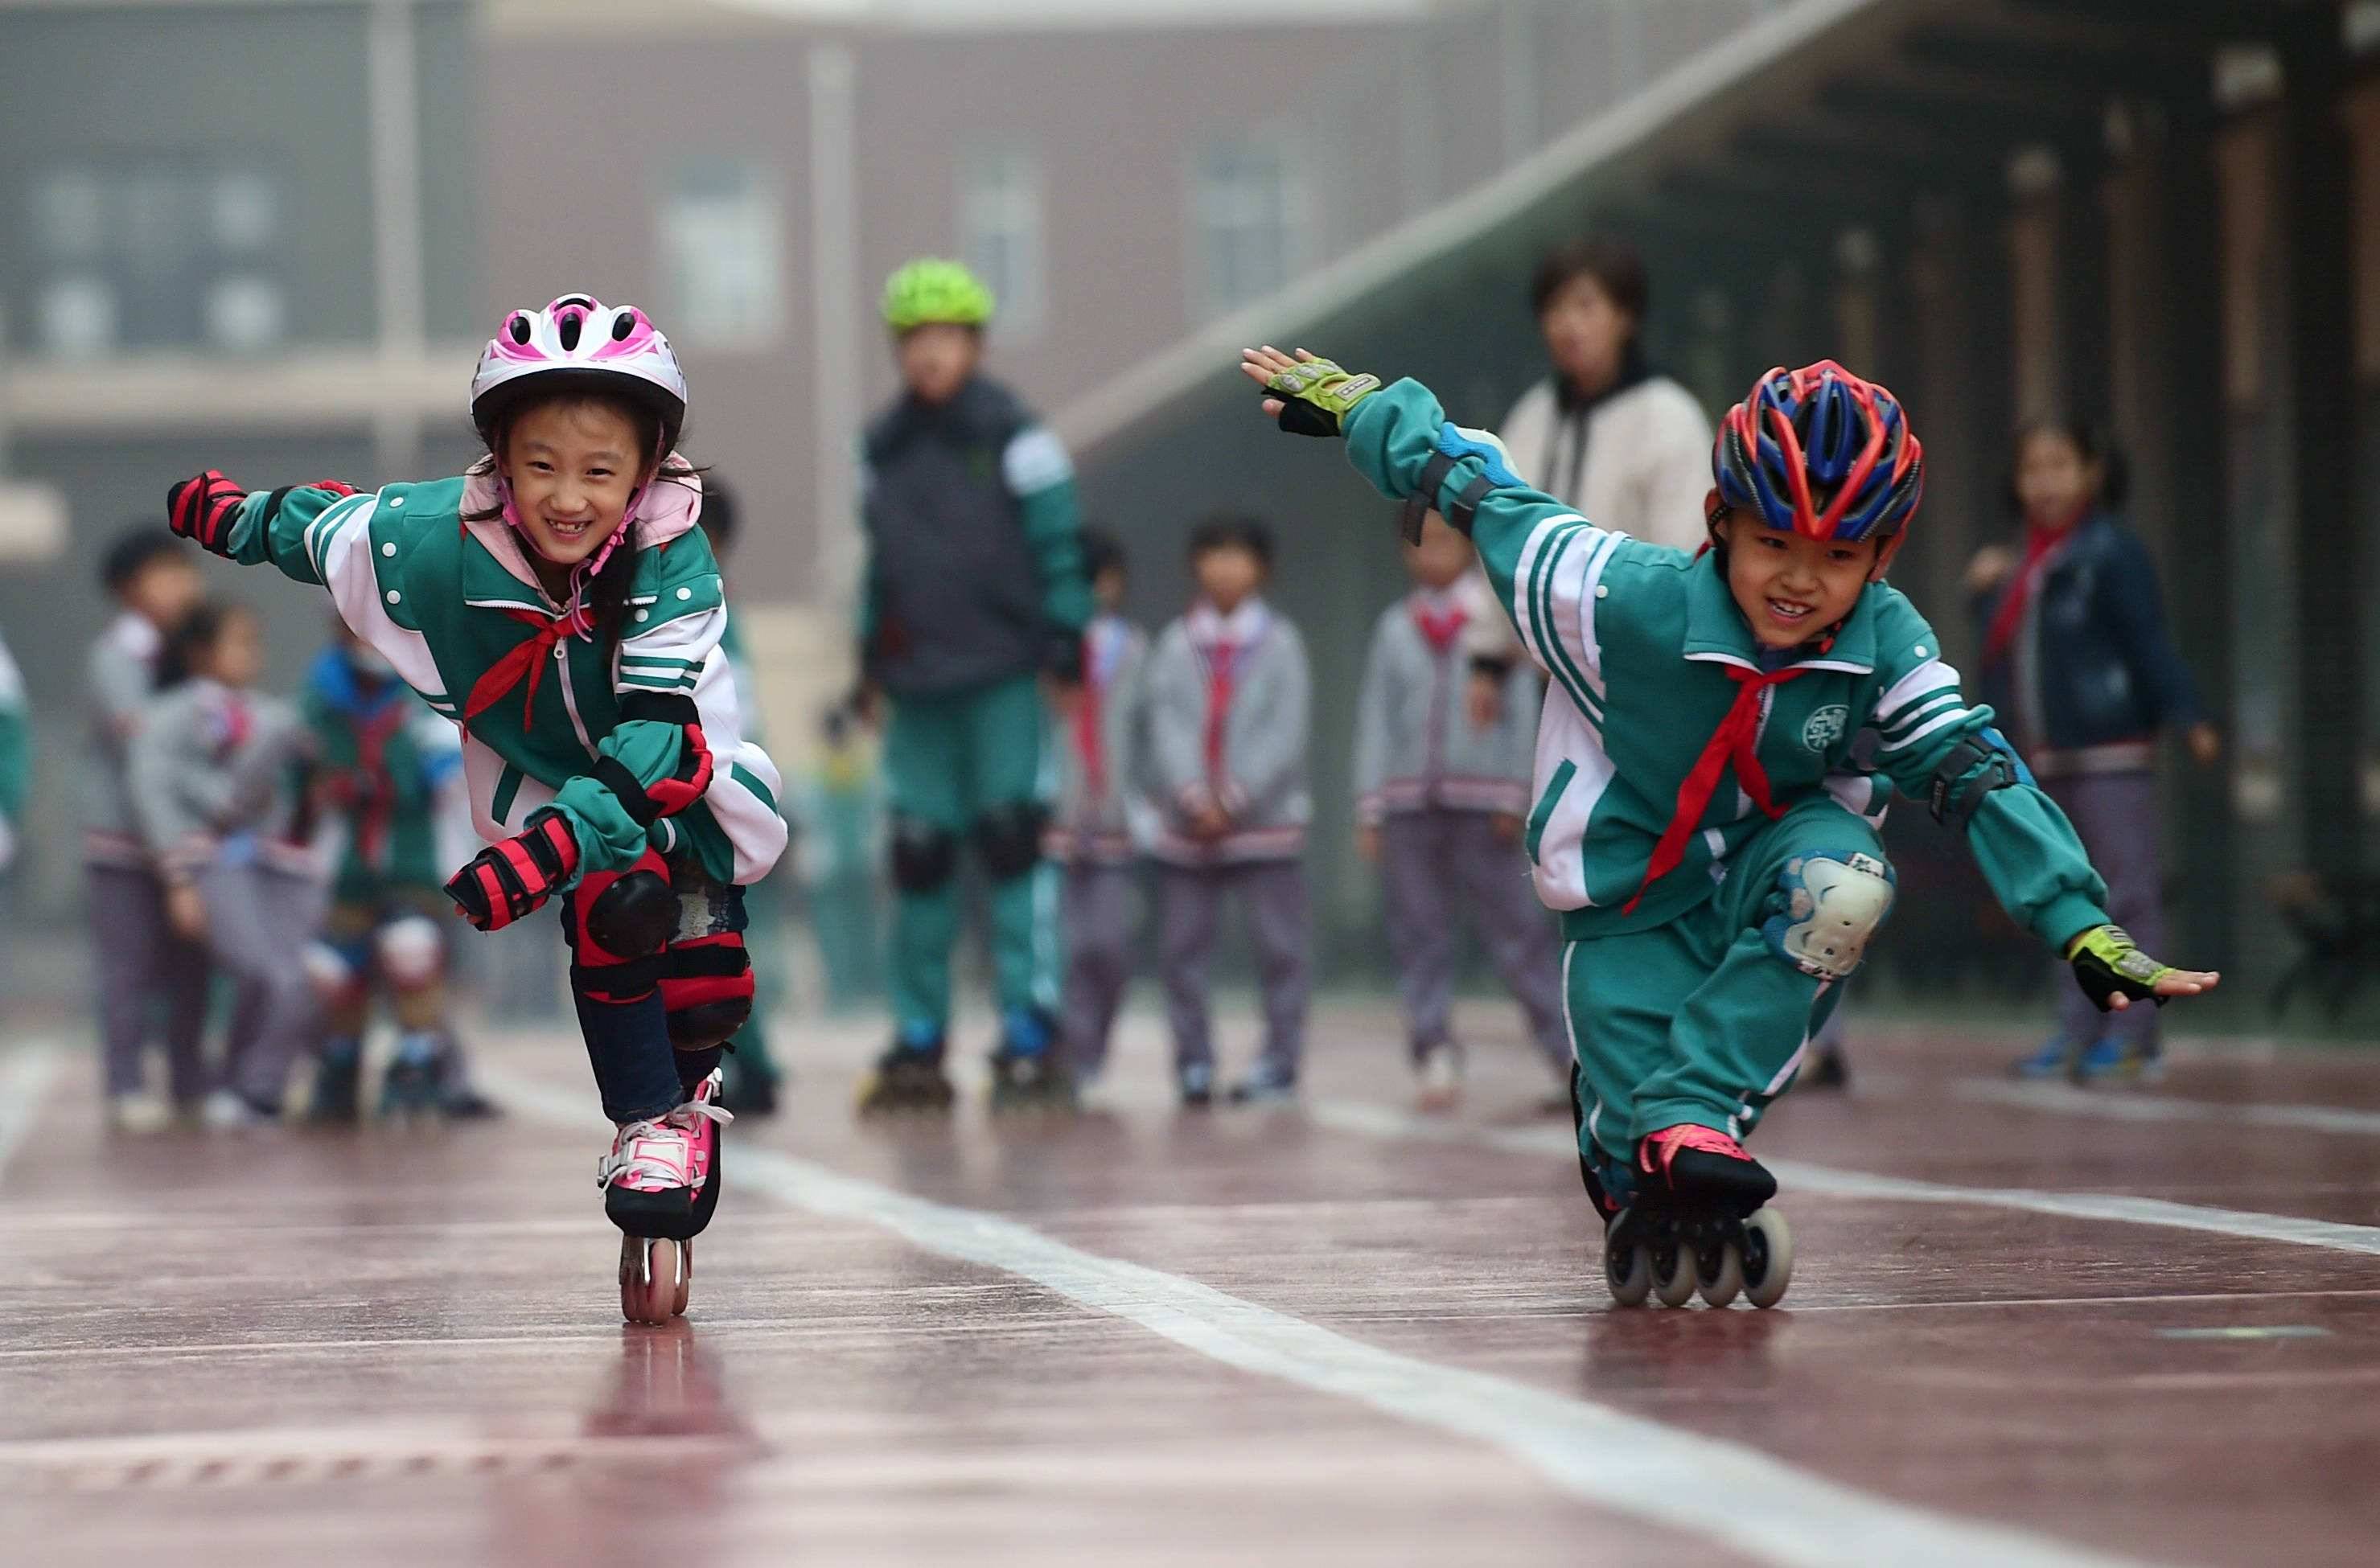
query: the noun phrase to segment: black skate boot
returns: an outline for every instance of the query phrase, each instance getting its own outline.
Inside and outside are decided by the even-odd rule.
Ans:
[[[1772,1307],[1783,1298],[1792,1272],[1792,1239],[1781,1215],[1764,1207],[1777,1191],[1776,1179],[1732,1138],[1715,1129],[1682,1124],[1659,1130],[1641,1140],[1636,1162],[1636,1190],[1608,1227],[1605,1241],[1605,1276],[1621,1306],[1640,1305],[1649,1295],[1666,1306],[1683,1307],[1699,1289],[1708,1306],[1723,1308],[1742,1293],[1755,1307]]]
[[[1012,1014],[1006,1021],[1001,1048],[990,1058],[993,1075],[991,1104],[994,1111],[1073,1110],[1077,1101],[1074,1078],[1057,1044],[1052,1021],[1036,1010]]]
[[[424,1118],[440,1114],[443,1098],[439,1063],[434,1054],[406,1049],[407,1043],[401,1043],[398,1055],[390,1062],[383,1074],[377,1113],[383,1120]]]
[[[870,1075],[862,1082],[856,1109],[862,1116],[912,1113],[947,1114],[954,1103],[954,1092],[943,1069],[943,1045],[938,1038],[927,1045],[914,1045],[898,1040],[878,1059]]]
[[[311,1124],[326,1126],[354,1125],[360,1119],[360,1043],[342,1038],[330,1043],[321,1054],[305,1112],[305,1119]]]

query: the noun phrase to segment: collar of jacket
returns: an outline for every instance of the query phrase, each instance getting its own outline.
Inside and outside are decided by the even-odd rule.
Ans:
[[[1712,549],[1696,557],[1687,570],[1687,614],[1682,653],[1687,659],[1735,664],[1759,669],[1761,650],[1720,570],[1721,552]],[[1823,650],[1816,643],[1806,645],[1788,666],[1871,674],[1876,665],[1876,605],[1879,585],[1868,584],[1864,588],[1852,611]]]
[[[1612,382],[1592,393],[1583,392],[1557,369],[1551,379],[1558,411],[1567,417],[1590,414],[1603,404],[1648,380],[1656,376],[1639,339],[1633,336],[1623,349],[1621,363]]]

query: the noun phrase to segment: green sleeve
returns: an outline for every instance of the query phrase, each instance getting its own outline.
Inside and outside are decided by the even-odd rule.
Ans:
[[[1883,688],[1867,720],[1880,737],[1876,764],[1903,794],[1927,801],[1939,781],[1950,800],[2005,758],[2017,781],[1985,794],[1965,826],[1971,851],[1988,886],[2006,911],[2056,951],[2086,928],[2111,923],[2105,908],[2107,889],[2063,812],[2037,785],[1996,727],[1989,706],[1966,702],[1956,670],[1937,657],[1938,642],[1925,621],[1894,590],[1878,586],[1867,591],[1893,596],[1879,619],[1877,674]]]
[[[1021,510],[1023,527],[1042,589],[1044,616],[1051,625],[1077,634],[1089,621],[1093,603],[1083,566],[1076,488],[1071,463],[1056,436],[1043,426],[1030,426],[1012,440],[1002,458],[1003,476]]]
[[[370,491],[353,495],[337,488],[300,486],[275,490],[251,492],[241,503],[220,553],[241,565],[273,564],[293,580],[322,586],[322,551],[329,537],[352,519],[369,513],[376,499]]]
[[[14,821],[20,815],[29,786],[32,752],[32,737],[26,712],[20,705],[0,706],[0,819]]]
[[[1406,378],[1363,400],[1345,421],[1343,431],[1351,461],[1378,490],[1392,500],[1418,493],[1435,457],[1449,460],[1428,503],[1453,522],[1459,500],[1481,485],[1468,531],[1499,603],[1540,664],[1546,664],[1552,649],[1540,644],[1534,616],[1524,618],[1516,596],[1528,562],[1548,552],[1533,550],[1533,543],[1548,542],[1551,529],[1585,534],[1595,544],[1613,537],[1585,524],[1572,507],[1524,484],[1506,462],[1500,444],[1488,435],[1452,425],[1428,389]]]

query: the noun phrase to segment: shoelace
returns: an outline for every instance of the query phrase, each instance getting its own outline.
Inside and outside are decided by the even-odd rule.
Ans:
[[[655,1177],[682,1184],[690,1173],[691,1159],[674,1161],[640,1151],[650,1139],[664,1138],[674,1143],[689,1135],[697,1119],[707,1119],[722,1126],[735,1120],[733,1112],[705,1100],[689,1100],[662,1116],[630,1123],[620,1128],[613,1151],[599,1159],[599,1187],[609,1188],[619,1176]]]
[[[1693,1149],[1746,1161],[1751,1157],[1736,1140],[1720,1131],[1698,1126],[1688,1125],[1663,1130],[1647,1138],[1648,1147],[1641,1162],[1648,1174],[1656,1169],[1653,1160],[1658,1152],[1659,1171],[1664,1175],[1681,1149]]]

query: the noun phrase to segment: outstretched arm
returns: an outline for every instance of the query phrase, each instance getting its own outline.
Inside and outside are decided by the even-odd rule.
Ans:
[[[1429,390],[1407,379],[1384,389],[1374,376],[1355,376],[1303,351],[1296,359],[1269,347],[1244,351],[1242,370],[1269,393],[1260,406],[1290,433],[1345,438],[1351,460],[1385,496],[1420,499],[1473,540],[1499,604],[1536,661],[1577,695],[1598,671],[1592,586],[1624,538],[1595,527],[1554,498],[1527,487],[1510,467],[1493,437],[1451,424]]]

